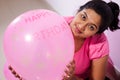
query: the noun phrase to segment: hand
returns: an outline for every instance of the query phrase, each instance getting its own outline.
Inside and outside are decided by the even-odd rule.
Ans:
[[[78,78],[78,77],[74,75],[75,67],[75,61],[74,60],[72,61],[66,66],[68,68],[66,69],[65,70],[65,75],[63,75],[63,79],[61,80],[85,80],[81,78]]]
[[[20,75],[16,73],[16,71],[10,66],[8,67],[11,72],[14,76],[20,80],[25,80],[21,77],[20,76]]]
[[[65,70],[65,75],[63,75],[63,79],[61,80],[72,80],[74,73],[75,68],[75,64],[74,60],[72,61],[66,66],[68,68],[66,69]]]

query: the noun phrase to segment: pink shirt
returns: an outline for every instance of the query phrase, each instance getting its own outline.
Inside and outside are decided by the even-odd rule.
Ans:
[[[90,64],[93,59],[97,59],[109,54],[109,47],[107,39],[104,33],[100,34],[98,34],[91,37],[87,38],[79,51],[74,54],[75,66],[76,66],[75,73],[77,76],[84,78],[88,77],[90,68]],[[65,19],[68,23],[69,24],[72,20],[74,17],[65,17]]]

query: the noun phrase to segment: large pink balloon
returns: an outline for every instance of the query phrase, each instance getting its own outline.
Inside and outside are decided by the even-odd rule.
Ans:
[[[7,28],[4,35],[4,52],[7,60],[14,69],[26,80],[61,80],[64,73],[64,69],[66,68],[66,64],[68,64],[72,59],[74,52],[74,43],[72,34],[71,30],[69,26],[66,22],[63,17],[54,12],[47,10],[42,9],[38,10],[35,10],[27,12],[19,16],[14,20],[11,23]]]

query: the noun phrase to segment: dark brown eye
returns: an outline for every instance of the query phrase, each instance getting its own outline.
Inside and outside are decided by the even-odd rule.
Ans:
[[[85,15],[81,15],[82,20],[85,21],[86,20],[86,16]]]
[[[93,25],[90,25],[89,28],[92,32],[95,28]]]

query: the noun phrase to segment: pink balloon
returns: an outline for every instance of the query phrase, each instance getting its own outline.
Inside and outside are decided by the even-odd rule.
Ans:
[[[66,64],[67,64],[72,60],[74,52],[74,42],[71,30],[69,26],[62,16],[61,16],[54,12],[47,10],[41,9],[39,10],[35,10],[27,12],[19,16],[14,20],[11,23],[7,28],[4,35],[4,52],[7,60],[14,69],[26,80],[61,80],[64,73],[64,69],[66,68]]]

